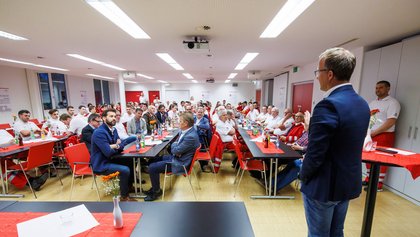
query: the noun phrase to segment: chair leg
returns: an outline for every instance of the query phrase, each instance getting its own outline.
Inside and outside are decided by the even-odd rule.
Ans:
[[[236,197],[236,194],[238,190],[242,179],[245,171],[245,168],[244,170],[243,168],[242,173],[239,180],[234,193],[234,197]]]
[[[166,163],[165,167],[164,180],[162,194],[162,201],[164,200],[165,192],[166,183],[167,173],[167,166],[168,166]]]
[[[263,168],[264,182],[266,193],[267,196],[268,194],[268,186],[266,174],[265,165],[263,161],[261,161],[263,165]]]
[[[72,175],[71,185],[70,196],[69,200],[71,201],[73,191],[74,185],[75,175],[76,165],[74,165],[74,169]]]
[[[4,165],[5,169],[5,174],[6,178],[5,176],[6,182],[5,182],[6,184],[5,185],[6,193],[10,192],[8,190],[8,175],[7,164],[7,160],[5,160],[5,167]],[[3,179],[3,174],[1,174],[1,178]]]
[[[191,178],[191,176],[188,176],[187,171],[185,166],[184,165],[184,170],[186,177],[188,180],[194,196],[196,201],[197,201],[197,197],[195,193],[194,189],[192,185]]]
[[[52,163],[51,163],[56,173],[58,178],[59,178],[61,184],[63,187],[63,183],[61,177],[58,172],[58,171],[55,166],[53,161]]]
[[[92,186],[94,182],[95,185],[98,198],[99,201],[101,201],[101,200],[98,187],[95,174],[93,172],[92,170],[92,175],[93,179]]]
[[[195,171],[194,167],[192,167],[192,172],[195,178],[199,189],[201,190],[201,187],[199,181],[197,177],[197,175]]]
[[[241,170],[241,168],[239,168],[235,176],[234,183],[232,184],[236,184],[238,178]]]
[[[21,163],[19,159],[19,164],[24,175],[31,190],[35,198],[37,199],[36,193],[35,192],[31,185],[31,184],[26,174],[26,172],[25,172]]]

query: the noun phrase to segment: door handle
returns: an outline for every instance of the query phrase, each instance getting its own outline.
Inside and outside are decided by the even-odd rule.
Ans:
[[[415,130],[413,138],[414,139],[418,138],[417,137],[418,127],[416,127]]]
[[[409,126],[408,137],[409,139],[411,136],[412,126]]]

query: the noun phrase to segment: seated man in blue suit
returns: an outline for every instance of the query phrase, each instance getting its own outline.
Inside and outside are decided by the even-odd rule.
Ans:
[[[121,142],[117,131],[114,127],[116,123],[116,110],[112,109],[108,109],[103,112],[102,115],[103,124],[96,129],[93,134],[91,140],[92,143],[91,148],[91,156],[90,158],[93,170],[95,174],[106,175],[119,171],[121,201],[137,201],[129,197],[129,190],[134,180],[134,173],[132,159],[117,159],[119,158],[112,159],[112,156],[122,151],[125,145],[133,141],[132,139],[128,138]]]
[[[202,148],[208,148],[211,140],[212,134],[211,125],[210,127],[209,121],[208,119],[204,117],[204,108],[200,106],[197,110],[196,115],[194,118],[194,125],[196,130],[199,137],[200,143]]]
[[[162,194],[162,190],[160,188],[160,173],[164,173],[166,164],[169,163],[168,167],[168,171],[176,174],[180,174],[184,173],[183,165],[188,170],[195,152],[200,145],[199,139],[197,133],[194,128],[194,119],[192,113],[185,112],[180,115],[180,126],[181,132],[176,142],[172,143],[171,148],[171,155],[166,155],[162,157],[157,157],[149,166],[149,173],[151,181],[152,187],[151,189],[145,192],[147,196],[144,200],[147,201],[153,201],[157,199]]]
[[[370,118],[370,112],[367,102],[355,92],[349,81],[356,64],[356,57],[350,52],[342,48],[333,48],[327,50],[319,56],[319,65],[314,74],[319,81],[321,90],[326,92],[323,99],[314,108],[309,128],[309,141],[305,158],[299,176],[302,181],[301,189],[308,228],[308,236],[343,236],[344,222],[350,200],[356,198],[360,195],[362,186],[362,176],[361,159],[362,149]]]

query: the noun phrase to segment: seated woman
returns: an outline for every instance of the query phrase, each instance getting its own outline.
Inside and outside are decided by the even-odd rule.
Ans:
[[[278,173],[277,178],[277,183],[276,192],[288,185],[292,182],[297,179],[300,169],[302,165],[302,159],[298,159],[287,164],[285,168]],[[294,143],[291,146],[292,149],[304,155],[308,144],[308,131],[310,119],[310,112],[306,111],[304,116],[303,123],[304,131],[300,138]]]

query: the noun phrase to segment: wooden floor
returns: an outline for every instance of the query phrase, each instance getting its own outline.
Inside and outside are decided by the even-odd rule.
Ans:
[[[263,187],[246,173],[235,199],[233,195],[235,191],[233,183],[235,172],[231,166],[231,161],[228,153],[223,160],[222,167],[216,179],[215,175],[210,173],[197,173],[202,190],[199,190],[194,179],[193,183],[199,201],[244,201],[246,206],[255,235],[259,237],[276,236],[307,236],[307,231],[301,194],[292,185],[280,191],[280,195],[295,195],[295,200],[250,200],[250,194],[263,194]],[[420,237],[420,207],[386,190],[378,194],[376,205],[372,236],[390,237],[401,236],[407,237],[412,236]],[[60,185],[58,178],[50,178],[37,194],[39,199],[34,198],[28,187],[22,190],[11,189],[10,192],[24,194],[24,198],[16,199],[20,201],[69,201],[71,175],[67,171],[63,170],[59,173],[62,174],[64,186]],[[352,237],[360,236],[365,199],[365,191],[359,198],[351,201],[345,224],[345,236]],[[187,179],[181,176],[174,179],[172,188],[167,187],[164,201],[195,201],[193,194],[189,186]],[[92,178],[88,177],[82,181],[77,178],[72,201],[97,201],[97,196],[95,190],[91,190]],[[143,178],[148,182],[144,186],[147,190],[150,186],[149,176],[145,174]],[[102,201],[111,201],[111,197],[105,195],[101,192]],[[198,163],[195,170],[199,170]]]

